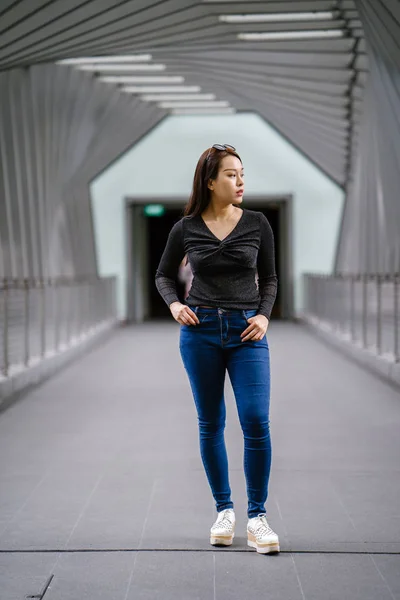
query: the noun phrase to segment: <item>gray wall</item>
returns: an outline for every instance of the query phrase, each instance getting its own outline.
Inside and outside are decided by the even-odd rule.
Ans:
[[[363,111],[359,126],[353,133],[352,156],[352,168],[347,188],[347,197],[343,219],[343,224],[337,257],[336,271],[346,273],[392,273],[400,271],[400,66],[400,2],[393,0],[355,0],[364,29],[369,63],[369,77],[364,96]]]
[[[65,66],[39,65],[0,73],[0,277],[15,278],[88,275],[97,273],[89,192],[89,182],[113,160],[139,139],[164,117],[164,112],[152,105],[145,104],[131,96],[121,94],[113,88],[86,74]]]

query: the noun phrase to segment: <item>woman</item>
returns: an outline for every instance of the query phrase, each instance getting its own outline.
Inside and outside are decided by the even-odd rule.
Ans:
[[[273,232],[266,218],[261,212],[240,208],[244,189],[244,173],[240,157],[232,146],[215,144],[201,155],[196,168],[192,193],[181,220],[172,227],[156,275],[156,286],[176,321],[181,324],[180,337],[180,351],[189,379],[198,415],[201,457],[215,502],[218,515],[211,529],[210,541],[212,545],[231,545],[234,536],[235,518],[228,474],[228,462],[224,438],[225,417],[224,382],[227,369],[232,384],[244,438],[244,466],[248,499],[247,523],[248,545],[263,553],[279,552],[279,538],[267,523],[265,506],[271,465],[271,446],[269,426],[269,402],[270,388],[269,351],[266,335],[272,308],[276,297],[277,281],[275,269]],[[187,253],[194,277],[190,291],[184,305],[178,301],[175,282],[180,263]]]

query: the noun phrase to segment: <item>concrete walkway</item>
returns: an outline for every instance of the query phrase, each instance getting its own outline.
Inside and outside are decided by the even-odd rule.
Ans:
[[[244,600],[256,598],[274,600],[400,600],[400,393],[317,340],[302,326],[272,322],[269,333],[272,363],[271,429],[273,456],[267,511],[271,525],[280,536],[281,554],[262,557],[246,546],[246,500],[242,461],[242,437],[229,380],[226,384],[228,417],[227,442],[238,531],[231,549],[211,548],[207,535],[216,513],[199,457],[196,413],[178,349],[178,324],[165,322],[121,329],[104,345],[96,349],[0,413],[0,600],[21,600],[29,596],[53,600]]]

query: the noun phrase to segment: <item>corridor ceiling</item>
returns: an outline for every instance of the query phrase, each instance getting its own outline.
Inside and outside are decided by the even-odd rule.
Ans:
[[[274,0],[259,2],[198,0],[0,0],[0,70],[81,57],[115,56],[146,53],[151,55],[151,64],[165,65],[162,75],[184,78],[184,85],[193,87],[238,111],[255,111],[341,186],[348,180],[352,150],[356,144],[364,86],[368,69],[362,26],[353,0]],[[284,39],[244,40],[239,33],[273,33],[288,32],[288,37],[300,36],[299,32],[312,32],[336,29],[341,37],[318,39],[307,33],[305,39]],[[267,19],[238,23],[232,22],[232,15],[267,15]],[[312,15],[299,20],[294,13],[333,12],[330,18],[316,19]],[[87,73],[87,77],[99,77],[106,73],[100,70]],[[168,113],[169,108],[158,103],[160,114]],[[116,83],[108,83],[114,91]]]

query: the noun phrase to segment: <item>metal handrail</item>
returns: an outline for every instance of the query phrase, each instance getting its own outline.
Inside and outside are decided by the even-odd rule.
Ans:
[[[379,356],[384,356],[396,362],[400,361],[400,310],[399,300],[400,274],[342,274],[336,275],[314,274],[305,274],[304,278],[305,290],[305,314],[319,325],[326,326],[355,344],[372,352]]]
[[[47,356],[63,350],[80,341],[100,325],[116,318],[116,277],[90,276],[12,279],[4,277],[0,282],[0,376],[8,377],[13,370],[27,367],[34,362],[42,360]]]

